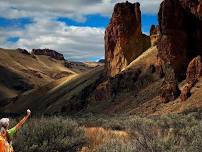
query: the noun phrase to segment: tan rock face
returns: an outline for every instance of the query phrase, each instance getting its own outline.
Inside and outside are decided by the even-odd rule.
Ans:
[[[197,83],[199,79],[202,74],[201,71],[202,73],[202,63],[201,58],[202,57],[198,56],[192,60],[189,64],[187,69],[186,78],[186,83],[182,88],[180,97],[181,101],[185,101],[191,94],[190,92],[192,88],[193,87],[194,87],[196,83]]]
[[[142,33],[141,28],[141,16],[140,5],[141,4],[137,3],[132,4],[132,3],[127,2],[125,3],[120,3],[116,4],[114,10],[110,23],[107,28],[105,32],[105,60],[106,72],[108,76],[114,76],[117,74],[125,67],[141,54],[145,50],[150,47],[150,38]]]

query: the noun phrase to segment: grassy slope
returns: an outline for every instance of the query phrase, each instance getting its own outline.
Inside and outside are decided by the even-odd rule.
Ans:
[[[152,64],[154,65],[156,60],[157,50],[156,46],[152,47],[147,50],[143,53],[137,58],[132,62],[124,69],[122,71],[128,70],[129,69],[133,69],[140,66],[147,67]]]
[[[140,91],[136,96],[131,95],[131,102],[127,103],[126,108],[123,110],[129,114],[158,115],[165,115],[171,113],[179,113],[189,109],[201,108],[202,106],[202,79],[202,77],[193,89],[192,87],[191,93],[192,93],[191,97],[186,100],[185,102],[181,102],[179,98],[174,101],[172,101],[168,103],[163,103],[158,95],[158,92],[160,88],[161,84],[163,80],[159,80],[153,83],[152,83],[145,88]],[[131,68],[132,68],[141,64],[152,64],[154,63],[157,52],[156,48],[150,48],[149,50],[145,52],[138,58],[129,65],[126,69]],[[183,82],[179,84],[180,88],[183,84]]]
[[[159,89],[161,84],[161,80],[151,83],[145,88],[146,87],[141,88],[141,83],[137,82],[136,87],[141,89],[137,94],[132,91],[130,91],[119,93],[117,97],[112,101],[104,101],[97,103],[98,102],[93,103],[89,106],[87,110],[93,112],[97,113],[96,112],[109,114],[120,113],[130,113],[130,112],[138,107],[141,109],[142,104],[149,101],[155,97]],[[145,70],[151,65],[155,64],[157,52],[157,48],[156,47],[152,47],[146,51],[135,60],[122,71],[132,70],[138,67],[140,67]],[[138,113],[137,109],[135,111]]]
[[[63,72],[67,75],[70,74],[75,74],[74,72],[64,67],[64,61],[60,61],[52,59],[46,56],[36,56],[36,58],[31,57],[33,56],[25,55],[20,53],[15,50],[12,50],[0,49],[0,64],[1,74],[7,75],[3,77],[5,78],[1,78],[0,90],[1,94],[3,94],[8,98],[14,97],[19,94],[19,91],[18,91],[12,87],[13,82],[14,83],[18,83],[17,80],[23,81],[28,84],[34,85],[34,88],[37,88],[46,84],[53,81],[54,79],[54,75],[58,73]]]
[[[72,64],[73,66],[69,68],[65,67],[64,64],[65,61],[62,61],[56,60],[47,56],[39,55],[34,57],[30,55],[26,55],[18,52],[19,51],[14,50],[4,49],[0,49],[0,74],[1,72],[0,79],[0,101],[6,99],[15,97],[20,94],[25,92],[27,90],[23,90],[23,86],[30,86],[29,90],[33,88],[33,89],[37,89],[45,85],[63,77],[66,77],[72,75],[76,75],[82,73],[91,69],[98,65],[95,64],[91,65],[91,63],[82,63]]]
[[[65,78],[58,80],[57,80],[30,93],[25,95],[20,96],[18,100],[0,110],[0,111],[11,112],[21,112],[28,108],[31,108],[34,112],[38,111],[43,112],[61,112],[62,108],[66,106],[67,108],[71,107],[71,104],[78,104],[73,102],[80,102],[79,100],[75,100],[83,94],[88,93],[84,90],[94,84],[100,79],[104,69],[102,65],[88,72],[74,76],[70,76],[69,78]]]

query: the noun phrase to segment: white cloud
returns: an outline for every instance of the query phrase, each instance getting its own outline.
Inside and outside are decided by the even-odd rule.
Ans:
[[[30,17],[34,19],[34,23],[27,25],[26,29],[10,28],[0,28],[0,47],[5,47],[14,48],[19,47],[28,49],[37,48],[45,48],[45,47],[58,50],[62,53],[68,58],[79,59],[84,59],[97,56],[103,57],[104,53],[104,29],[100,28],[84,27],[76,27],[68,26],[60,22],[54,21],[55,18],[60,17],[67,17],[75,20],[81,22],[85,21],[85,16],[91,14],[98,14],[110,17],[112,13],[115,3],[119,2],[123,2],[126,0],[0,0],[0,17],[4,17],[6,18],[13,19],[25,17]],[[159,5],[162,0],[138,0],[141,4],[142,13],[153,14],[157,14]],[[11,37],[13,36],[18,36],[20,37],[19,41],[15,44],[7,42],[7,38]],[[127,0],[131,2],[135,2],[135,0]]]
[[[66,59],[70,58],[72,59],[83,60],[94,56],[98,56],[102,57],[104,53],[104,39],[103,41],[104,33],[104,29],[100,28],[86,27],[82,27],[68,26],[63,23],[44,20],[39,20],[33,24],[28,25],[25,29],[13,29],[11,28],[7,30],[3,29],[0,29],[0,46],[4,48],[24,48],[30,50],[33,48],[49,48],[57,50],[65,55]],[[20,37],[19,41],[14,44],[6,41],[7,37],[16,36]]]
[[[37,18],[41,18],[45,17],[48,18],[52,18],[60,16],[67,17],[80,21],[85,21],[85,15],[92,14],[100,14],[106,16],[111,16],[115,3],[119,2],[123,2],[126,0],[71,0],[5,0],[0,0],[0,16],[8,18],[32,17]],[[145,13],[151,14],[152,13],[157,13],[159,6],[159,5],[162,0],[127,0],[131,2],[139,1],[141,4],[142,12]]]

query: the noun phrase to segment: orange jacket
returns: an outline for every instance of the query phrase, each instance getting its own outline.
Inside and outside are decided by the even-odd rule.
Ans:
[[[0,152],[11,152],[10,145],[9,144],[5,139],[5,138],[0,135]]]

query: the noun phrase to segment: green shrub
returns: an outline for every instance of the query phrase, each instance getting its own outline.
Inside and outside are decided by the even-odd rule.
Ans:
[[[185,115],[183,114],[175,114],[166,116],[162,116],[147,118],[143,118],[136,116],[119,116],[111,117],[95,116],[90,118],[84,119],[82,123],[91,124],[94,126],[101,126],[105,128],[109,128],[117,130],[126,130],[132,136],[130,142],[124,142],[118,138],[109,140],[104,143],[98,147],[97,151],[100,152],[202,152],[202,120],[198,117],[202,114],[196,113],[190,113]]]
[[[15,151],[22,152],[66,152],[71,151],[69,152],[79,151],[83,145],[87,144],[87,140],[85,136],[84,137],[84,132],[83,128],[80,128],[76,122],[71,119],[66,119],[62,117],[51,117],[49,118],[34,118],[32,119],[26,124],[23,127],[18,133],[16,139],[14,139],[14,147]]]
[[[131,142],[124,142],[120,140],[116,139],[111,139],[113,140],[110,140],[106,143],[103,144],[98,147],[96,151],[99,152],[136,152],[136,149],[138,149],[134,146],[136,145]]]
[[[95,127],[101,127],[113,130],[122,130],[128,132],[130,136],[130,140],[126,140],[119,138],[112,137],[107,140],[96,148],[97,152],[202,152],[202,124],[201,113],[194,111],[194,113],[180,114],[176,114],[165,116],[160,116],[148,118],[144,118],[136,116],[129,116],[125,115],[119,116],[113,116],[109,117],[105,115],[91,115],[75,117],[72,119],[60,117],[40,118],[32,118],[20,131],[16,139],[14,139],[14,147],[15,151],[24,152],[63,152],[70,152],[79,151],[84,145],[89,148],[88,140],[84,134],[84,129],[78,126]]]

